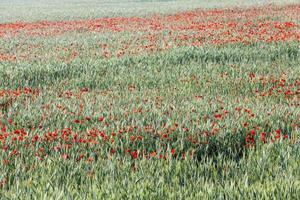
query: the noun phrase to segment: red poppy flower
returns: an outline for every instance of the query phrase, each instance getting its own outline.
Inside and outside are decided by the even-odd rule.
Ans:
[[[104,117],[99,117],[98,120],[99,122],[103,122],[104,121]]]
[[[171,151],[171,154],[174,155],[176,154],[176,149],[174,147]]]
[[[219,119],[223,118],[222,117],[222,115],[220,114],[216,114],[215,113],[214,118]]]
[[[130,153],[130,154],[133,159],[137,159],[139,155],[138,151],[133,151],[131,152]]]

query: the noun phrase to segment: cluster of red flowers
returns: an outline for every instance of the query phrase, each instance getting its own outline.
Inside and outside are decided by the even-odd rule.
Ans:
[[[74,159],[78,161],[85,159],[89,163],[93,162],[95,158],[91,156],[88,152],[99,151],[106,152],[106,156],[111,157],[115,155],[127,155],[133,159],[144,158],[148,159],[152,158],[165,159],[169,157],[174,157],[184,159],[188,155],[192,157],[196,149],[204,145],[209,145],[212,138],[217,137],[222,130],[222,123],[233,115],[237,115],[250,121],[245,121],[240,124],[239,130],[233,128],[232,133],[242,132],[244,135],[246,147],[252,147],[259,143],[272,143],[278,140],[290,139],[290,132],[277,127],[268,128],[268,131],[263,127],[253,124],[252,119],[255,119],[256,115],[251,109],[241,107],[237,107],[233,110],[229,111],[222,107],[218,110],[210,114],[199,117],[195,123],[199,124],[201,122],[212,125],[205,130],[196,129],[190,130],[195,125],[191,124],[168,124],[164,123],[155,128],[150,123],[142,126],[133,124],[121,127],[115,124],[119,122],[112,114],[99,116],[100,115],[88,116],[84,115],[85,106],[80,100],[90,93],[89,88],[83,88],[76,91],[67,91],[57,94],[58,98],[62,98],[66,101],[71,100],[78,100],[79,104],[78,113],[72,112],[67,112],[64,106],[58,103],[54,107],[56,111],[64,115],[66,121],[70,126],[60,129],[56,129],[51,131],[41,123],[37,126],[31,125],[21,128],[15,124],[13,119],[0,118],[0,145],[6,157],[3,161],[4,164],[9,164],[8,158],[19,156],[24,150],[29,149],[37,159],[42,160],[47,156],[56,155],[60,155],[62,159]],[[22,94],[27,95],[38,95],[38,91],[30,88],[25,88],[14,90],[4,90],[0,91],[0,97],[17,97]],[[287,86],[295,88],[291,93],[299,95],[299,80],[288,84],[284,78],[278,79],[269,79],[268,84],[275,84],[276,87],[283,88]],[[258,84],[266,83],[266,80],[253,73],[249,75],[249,81],[258,81]],[[136,108],[130,112],[126,112],[123,117],[125,118],[130,114],[139,115],[146,111],[141,108]],[[178,141],[187,145],[188,149],[179,149]],[[195,96],[195,100],[201,100],[203,96]],[[44,111],[49,110],[49,106],[43,106]],[[157,144],[157,142],[162,145],[158,147],[150,144]],[[48,120],[42,117],[42,121]]]
[[[260,77],[262,78],[258,78],[261,88],[259,89],[255,89],[255,93],[259,96],[266,97],[276,95],[283,95],[285,98],[290,99],[295,98],[299,98],[300,92],[300,80],[296,80],[292,83],[287,84],[287,82],[285,78],[277,79],[271,78],[267,79],[264,77]]]
[[[32,135],[28,132],[36,130],[33,127],[31,130],[19,129],[8,131],[8,127],[3,124],[0,124],[0,139],[1,149],[5,152],[7,152],[8,157],[14,157],[19,155],[25,149],[30,149],[34,154],[37,159],[42,160],[51,153],[59,153],[63,159],[69,159],[70,155],[66,153],[68,150],[75,149],[82,147],[86,152],[82,152],[77,155],[76,160],[79,161],[86,157],[89,162],[92,162],[91,158],[87,156],[87,151],[96,150],[101,144],[102,150],[107,150],[108,156],[112,156],[118,152],[125,155],[127,154],[134,159],[141,158],[155,158],[165,159],[168,155],[177,156],[176,150],[175,148],[159,152],[155,151],[139,150],[137,149],[133,150],[129,147],[124,149],[113,145],[119,140],[125,140],[122,142],[126,142],[126,133],[130,133],[130,130],[121,129],[117,132],[106,133],[105,131],[101,131],[95,128],[88,131],[79,133],[72,130],[72,128],[65,128],[61,130],[55,130],[52,132],[46,132],[40,135],[36,134]],[[128,138],[132,146],[139,142],[143,141],[143,136],[139,135],[132,135]],[[6,158],[2,163],[7,164],[10,163]],[[185,153],[181,153],[182,158],[185,158]]]
[[[21,89],[21,88],[14,90],[0,90],[0,97],[17,97],[23,95],[29,95],[38,96],[39,94],[39,90],[30,88],[28,87],[26,87]]]
[[[300,5],[292,5],[282,7],[270,6],[265,6],[257,8],[239,9],[198,10],[183,12],[177,14],[166,16],[154,16],[142,18],[138,17],[128,17],[106,18],[89,20],[69,21],[52,22],[48,21],[29,23],[22,22],[9,24],[0,24],[0,37],[9,39],[12,37],[53,37],[65,35],[71,32],[78,34],[116,32],[118,35],[118,40],[105,43],[97,40],[95,46],[88,49],[85,49],[74,41],[68,47],[56,46],[57,58],[60,52],[68,52],[68,60],[76,58],[86,51],[84,55],[88,54],[91,56],[98,55],[96,56],[108,57],[138,54],[146,52],[156,52],[180,46],[201,46],[207,44],[213,44],[215,45],[233,43],[240,43],[247,44],[257,42],[300,41],[299,25],[297,23],[299,15],[294,14],[300,12]],[[19,59],[29,59],[29,55],[34,58],[40,56],[41,52],[35,50],[42,48],[44,44],[31,44],[25,52],[21,52],[23,48],[19,47],[15,54],[0,54],[0,61],[5,60],[9,61]],[[38,52],[39,55],[31,56]]]
[[[277,129],[273,132],[268,133],[264,132],[260,132],[260,133],[253,129],[247,134],[246,139],[246,146],[249,147],[254,147],[256,144],[256,137],[259,137],[259,140],[263,143],[265,144],[269,142],[275,142],[275,140],[285,139],[289,139],[289,135],[287,134],[283,134],[280,129]]]
[[[107,154],[106,156],[110,157],[117,153],[120,155],[129,155],[132,159],[143,158],[149,159],[152,158],[165,159],[169,156],[185,159],[187,153],[193,158],[193,153],[197,146],[202,145],[207,145],[209,138],[215,135],[215,133],[206,131],[202,132],[200,138],[196,135],[191,135],[185,138],[182,142],[187,142],[192,147],[188,150],[182,150],[176,149],[176,145],[172,144],[177,142],[176,134],[171,134],[177,130],[178,125],[169,128],[159,136],[155,134],[148,140],[155,139],[155,140],[160,139],[162,144],[160,150],[142,149],[137,147],[143,142],[144,138],[150,136],[143,133],[140,133],[143,135],[131,135],[134,130],[126,129],[121,129],[115,132],[110,132],[110,133],[93,128],[85,132],[76,132],[71,129],[73,128],[65,128],[61,130],[55,130],[51,132],[46,132],[42,134],[31,134],[36,129],[26,130],[25,128],[8,131],[8,127],[3,124],[0,124],[0,142],[2,151],[6,153],[9,158],[17,156],[26,149],[32,151],[37,159],[42,160],[47,156],[59,154],[63,159],[68,159],[72,156],[76,155],[75,160],[79,161],[85,158],[90,162],[92,161],[87,152],[96,151],[101,147],[101,151],[105,151]],[[288,134],[282,133],[280,129],[273,130],[274,132],[267,133],[263,131],[259,132],[259,128],[248,131],[250,132],[245,135],[246,147],[252,147],[256,145],[257,141],[256,137],[263,143],[275,142],[276,140],[289,138]],[[126,143],[127,142],[130,144],[125,148],[117,145]],[[200,142],[201,137],[206,137],[207,142]],[[8,160],[6,158],[3,162],[8,164]],[[169,148],[167,144],[168,144],[174,148]],[[73,152],[72,155],[67,152]],[[42,132],[41,128],[38,132]]]

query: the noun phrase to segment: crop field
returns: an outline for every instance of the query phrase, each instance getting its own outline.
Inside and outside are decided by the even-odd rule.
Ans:
[[[300,1],[227,1],[206,0],[180,1],[115,1],[93,0],[71,1],[4,0],[0,1],[0,199],[67,199],[253,199],[300,199]]]

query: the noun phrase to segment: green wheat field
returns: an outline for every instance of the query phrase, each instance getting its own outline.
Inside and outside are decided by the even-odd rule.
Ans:
[[[173,1],[121,0],[52,0],[0,0],[0,199],[72,200],[95,199],[294,199],[300,199],[300,1],[287,0],[265,1],[261,0],[228,1],[206,0]]]

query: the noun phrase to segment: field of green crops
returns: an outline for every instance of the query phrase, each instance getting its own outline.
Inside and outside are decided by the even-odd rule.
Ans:
[[[118,1],[90,0],[74,1],[68,0],[47,2],[34,0],[2,0],[0,4],[0,199],[67,199],[279,199],[300,199],[300,1],[209,1],[205,0],[181,1]]]

